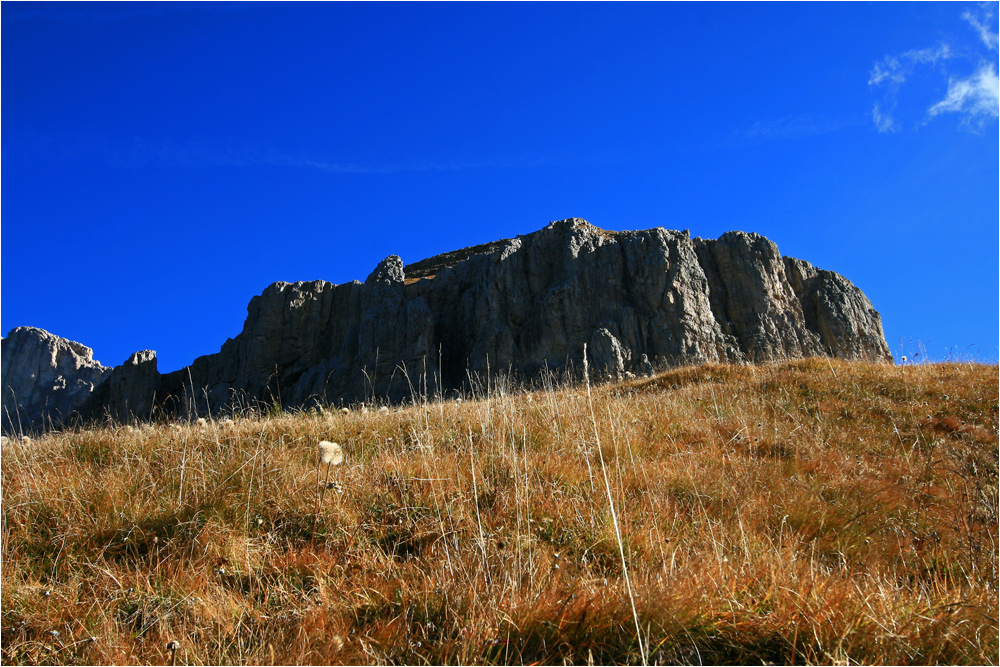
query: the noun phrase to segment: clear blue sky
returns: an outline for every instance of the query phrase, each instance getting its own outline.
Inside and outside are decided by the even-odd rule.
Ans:
[[[734,229],[757,232],[775,241],[782,252],[844,275],[865,291],[882,315],[888,344],[898,357],[924,345],[929,355],[998,359],[998,196],[997,3],[701,4],[172,4],[2,3],[2,331],[28,324],[85,343],[105,365],[118,365],[135,349],[157,349],[161,371],[176,370],[240,332],[249,299],[277,280],[361,281],[389,253],[411,262],[451,249],[534,231],[551,221],[577,215],[608,229],[674,228],[713,238]]]

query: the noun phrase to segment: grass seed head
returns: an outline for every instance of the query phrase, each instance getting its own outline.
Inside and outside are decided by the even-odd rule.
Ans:
[[[344,459],[344,453],[339,444],[323,440],[319,444],[320,460],[322,464],[331,465],[340,465]]]

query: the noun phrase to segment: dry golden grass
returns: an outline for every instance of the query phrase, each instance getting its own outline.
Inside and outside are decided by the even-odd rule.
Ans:
[[[262,416],[223,424],[107,428],[57,434],[4,447],[2,461],[2,662],[6,663],[170,663],[169,641],[178,641],[177,664],[466,663],[931,663],[996,664],[998,660],[998,377],[995,365],[890,366],[808,360],[771,366],[702,366],[592,389],[577,387],[413,406],[393,411]],[[332,471],[317,464],[319,440],[340,442],[347,460]]]

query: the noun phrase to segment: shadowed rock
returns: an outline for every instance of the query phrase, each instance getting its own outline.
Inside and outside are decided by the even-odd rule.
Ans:
[[[160,375],[157,369],[156,352],[151,350],[143,350],[132,354],[122,365],[115,367],[106,381],[108,395],[105,404],[110,416],[122,422],[149,420],[153,413],[155,401],[160,385]]]

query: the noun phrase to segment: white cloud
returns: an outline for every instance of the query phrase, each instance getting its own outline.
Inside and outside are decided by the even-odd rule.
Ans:
[[[944,113],[967,113],[967,120],[978,120],[982,122],[990,118],[1000,118],[1000,78],[992,63],[982,63],[979,68],[972,76],[962,79],[950,79],[945,98],[931,107],[928,112],[931,117]]]
[[[988,23],[993,16],[992,12],[988,11],[986,3],[981,4],[983,11],[981,17],[973,14],[967,11],[962,14],[962,18],[971,24],[979,33],[981,39],[988,49],[995,51],[998,50],[998,42],[1000,42],[1000,36],[997,31],[992,31]]]
[[[893,131],[897,128],[895,122],[891,116],[891,113],[883,113],[877,101],[874,106],[872,114],[874,122],[878,131],[883,133]]]
[[[927,107],[922,121],[915,123],[919,126],[944,113],[960,114],[964,125],[977,124],[981,127],[986,121],[1000,117],[1000,101],[998,97],[998,80],[994,56],[988,52],[998,51],[998,32],[991,27],[994,23],[990,5],[984,3],[977,12],[964,11],[962,18],[974,28],[987,52],[978,47],[965,45],[954,47],[944,42],[935,47],[907,51],[898,55],[887,55],[873,65],[868,82],[870,88],[881,97],[873,105],[872,120],[877,130],[883,134],[901,129],[901,125],[894,117],[898,104],[899,95],[905,83],[920,70],[926,72],[928,66],[933,66],[930,73],[947,79],[947,92],[943,98]],[[976,67],[972,74],[955,72],[972,64]]]
[[[870,86],[886,85],[898,86],[905,82],[917,65],[930,64],[953,57],[952,51],[948,44],[940,44],[939,47],[908,51],[898,56],[887,56],[875,64],[868,82]]]

